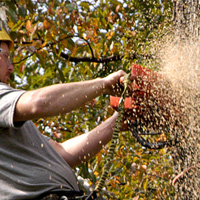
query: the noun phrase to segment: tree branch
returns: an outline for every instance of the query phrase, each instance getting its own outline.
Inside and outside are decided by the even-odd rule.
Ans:
[[[55,42],[50,44],[50,46],[52,46],[66,39],[70,38],[77,37],[85,41],[89,47],[90,50],[92,55],[92,58],[94,58],[94,53],[92,48],[88,40],[84,39],[84,38],[77,35],[70,35],[68,36],[67,36],[63,38],[62,38]]]
[[[106,63],[114,61],[119,61],[123,59],[124,55],[117,55],[105,57],[100,58],[90,57],[92,58],[88,57],[71,57],[70,55],[66,54],[63,52],[61,52],[60,56],[72,62],[91,62],[102,63]],[[135,54],[130,55],[130,60],[137,59],[135,58],[141,57],[145,59],[154,59],[156,58],[152,55],[146,54],[139,54],[141,55]]]
[[[78,62],[92,62],[101,63],[105,63],[109,62],[122,60],[123,56],[124,58],[123,54],[122,56],[119,55],[106,57],[102,58],[88,57],[72,57],[69,55],[62,52],[61,52],[60,56],[66,59],[66,60],[70,60],[69,61],[77,63]]]

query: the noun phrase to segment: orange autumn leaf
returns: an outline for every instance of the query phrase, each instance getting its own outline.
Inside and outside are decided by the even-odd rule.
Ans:
[[[50,23],[46,20],[44,20],[43,23],[45,29],[49,29],[50,27]]]
[[[111,31],[106,35],[108,40],[109,40],[113,37],[114,33],[115,32]]]
[[[26,29],[29,31],[27,32],[32,32],[33,30],[32,24],[30,20],[29,19],[26,23]]]

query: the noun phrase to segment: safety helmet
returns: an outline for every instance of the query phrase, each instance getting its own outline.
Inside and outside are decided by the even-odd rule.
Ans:
[[[14,44],[13,40],[12,40],[5,30],[1,27],[0,28],[0,42],[3,41],[7,42],[9,49],[10,50],[13,48]]]

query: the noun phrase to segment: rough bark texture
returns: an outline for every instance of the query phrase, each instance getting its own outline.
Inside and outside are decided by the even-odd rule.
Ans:
[[[176,34],[182,38],[189,37],[193,36],[196,37],[200,35],[200,1],[198,0],[175,0],[173,1],[174,9],[174,23],[176,30]]]
[[[196,95],[200,92],[192,92],[194,89],[189,88],[190,91],[185,90],[184,99],[183,97],[180,101],[185,108],[184,113],[186,114],[185,118],[185,122],[181,130],[177,130],[175,136],[178,141],[178,144],[172,148],[172,155],[174,162],[174,170],[177,176],[174,180],[176,195],[175,199],[180,200],[195,200],[200,199],[200,133],[200,114],[199,107],[200,96]],[[177,40],[176,41],[180,43],[181,48],[187,44],[186,50],[187,49],[194,50],[194,55],[196,55],[197,51],[199,52],[200,21],[200,0],[173,0],[174,8],[174,29]],[[195,68],[198,78],[196,78],[197,83],[199,83],[200,76],[199,75],[199,63],[195,63],[189,62],[189,64],[196,66],[191,66],[191,70]],[[196,58],[188,58],[192,60]],[[197,46],[193,49],[192,46]],[[190,80],[189,83],[190,83],[194,80]],[[187,59],[187,56],[184,57]]]

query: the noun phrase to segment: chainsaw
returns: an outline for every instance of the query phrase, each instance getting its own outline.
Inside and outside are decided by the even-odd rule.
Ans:
[[[161,149],[170,142],[166,142],[166,134],[169,133],[168,126],[168,119],[169,115],[166,109],[163,109],[167,101],[163,96],[159,88],[155,87],[159,80],[163,80],[161,75],[148,69],[146,69],[139,65],[134,64],[132,67],[131,72],[122,78],[119,85],[122,87],[122,93],[121,97],[114,96],[110,96],[110,104],[119,114],[114,127],[113,131],[113,135],[110,146],[109,152],[107,156],[102,175],[97,185],[93,191],[89,194],[86,200],[90,200],[97,199],[97,194],[101,192],[102,189],[105,184],[105,181],[111,168],[113,156],[119,135],[122,120],[125,119],[127,122],[128,128],[132,133],[133,135],[142,146],[152,149]],[[149,141],[149,138],[144,138],[150,135],[151,136],[163,136],[157,138],[155,142]],[[161,99],[157,98],[161,96]],[[161,142],[161,137],[163,139]]]
[[[168,144],[167,139],[167,135],[169,132],[168,127],[168,122],[169,114],[165,106],[167,99],[163,98],[157,98],[161,96],[161,88],[158,87],[157,83],[163,78],[161,74],[145,68],[135,63],[132,67],[129,80],[129,85],[128,94],[124,100],[124,118],[127,125],[132,134],[141,145],[150,149],[160,149]],[[110,96],[110,104],[112,108],[118,111],[121,97],[114,96]],[[122,80],[120,84],[121,86],[123,81]]]

